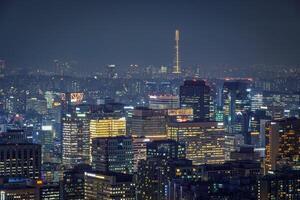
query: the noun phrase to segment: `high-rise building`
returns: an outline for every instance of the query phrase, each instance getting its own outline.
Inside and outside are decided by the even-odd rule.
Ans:
[[[275,120],[267,122],[266,129],[266,149],[265,154],[266,152],[265,163],[265,174],[274,171],[279,170],[283,168],[288,167],[295,169],[300,169],[300,157],[299,153],[300,143],[300,119],[294,118],[288,118],[280,120]]]
[[[245,141],[249,141],[249,137],[248,133],[249,123],[250,117],[249,112],[251,108],[251,100],[250,93],[251,91],[250,86],[250,82],[247,80],[228,80],[224,82],[223,89],[223,103],[224,121],[227,128],[228,132],[237,134],[239,133],[244,135]]]
[[[42,163],[45,163],[53,161],[54,153],[54,134],[52,130],[50,129],[53,127],[49,126],[42,126],[42,130],[38,130],[33,133],[33,142],[41,145],[42,155]]]
[[[286,170],[288,171],[282,171],[278,173],[274,174],[269,174],[263,177],[258,180],[258,192],[257,199],[260,200],[264,200],[283,199],[281,200],[288,199],[300,199],[300,185],[299,178],[300,180],[300,175],[299,171],[292,171]]]
[[[32,142],[27,138],[31,136],[25,132],[27,131],[25,131],[21,129],[8,129],[4,128],[7,129],[2,131],[4,132],[0,132],[0,139],[1,143],[23,143]]]
[[[257,110],[253,113],[251,113],[250,125],[249,129],[250,133],[250,139],[249,144],[253,145],[258,148],[264,147],[263,143],[264,139],[265,132],[261,132],[261,126],[264,126],[263,122],[267,120],[271,120],[271,117],[266,115],[266,110]]]
[[[186,157],[185,150],[185,145],[174,140],[169,140],[171,139],[167,140],[160,140],[154,141],[147,143],[147,158],[160,157],[158,158],[165,159],[171,159],[184,158]]]
[[[261,93],[257,93],[252,95],[251,96],[251,111],[254,112],[257,110],[260,110],[263,106],[263,95]]]
[[[225,138],[225,159],[226,161],[230,161],[231,159],[231,153],[238,150],[240,146],[244,145],[244,136],[240,134],[232,134],[226,133]]]
[[[221,163],[225,162],[225,136],[226,136],[224,128],[223,123],[217,122],[171,122],[167,124],[167,129],[168,137],[177,141],[181,143],[185,144],[186,150],[186,158],[192,160],[194,164],[198,165],[201,164],[210,164]]]
[[[0,176],[17,177],[23,177],[35,179],[39,179],[41,175],[41,146],[37,144],[24,143],[20,143],[12,144],[2,143],[4,144],[0,144]]]
[[[156,110],[143,107],[138,107],[133,110],[133,113],[131,118],[130,119],[130,123],[131,129],[130,127],[131,132],[130,134],[135,137],[145,136],[146,137],[156,139],[162,138],[166,138],[166,120],[165,111],[163,110]]]
[[[135,186],[133,180],[133,175],[111,172],[86,172],[84,176],[85,178],[85,200],[94,200],[98,199],[113,200],[122,200],[120,199],[129,200],[135,200]]]
[[[60,185],[58,184],[46,184],[39,187],[40,200],[59,200],[61,199],[60,192]]]
[[[241,161],[227,162],[223,164],[219,164],[205,165],[200,166],[202,183],[204,187],[204,191],[200,188],[198,188],[202,190],[194,191],[196,196],[199,195],[198,199],[228,199],[233,200],[244,199],[253,200],[257,199],[257,179],[259,178],[261,171],[261,166],[259,162],[257,162],[246,160]],[[205,186],[206,184],[208,187],[208,192]],[[180,189],[180,185],[175,186]],[[184,189],[184,193],[188,192],[188,188],[186,192]],[[180,190],[178,191],[180,195]]]
[[[65,114],[62,119],[62,158],[63,164],[68,170],[79,164],[90,164],[90,139],[89,124],[89,120],[86,114],[78,113],[73,113],[71,114]]]
[[[38,193],[36,187],[32,186],[22,185],[0,185],[0,189],[1,191],[0,196],[1,200],[8,200],[12,199],[12,200],[16,199],[33,200],[39,199]]]
[[[162,159],[158,157],[154,157],[150,158],[147,158],[147,160],[142,160],[139,166],[137,174],[137,199],[143,199],[147,200],[154,199],[169,199],[170,192],[172,189],[170,188],[172,180],[196,180],[200,178],[200,174],[196,166],[192,166],[192,161],[185,159]]]
[[[179,108],[179,100],[178,96],[172,95],[149,95],[149,108],[154,109],[172,109]]]
[[[191,108],[178,108],[176,109],[169,109],[166,111],[167,119],[168,122],[182,122],[193,121],[193,109]]]
[[[126,135],[126,119],[123,117],[104,117],[96,119],[91,119],[90,122],[90,135],[91,139],[98,137],[108,137],[121,136]]]
[[[134,137],[132,138],[133,154],[133,171],[136,172],[137,172],[138,168],[138,165],[141,160],[146,160],[147,156],[147,143],[151,142],[152,141],[148,138],[142,137]]]
[[[92,165],[95,170],[104,171],[109,171],[121,173],[131,174],[133,171],[133,154],[132,137],[119,136],[117,137],[94,138],[92,141]]]
[[[296,93],[292,93],[274,92],[265,92],[262,94],[263,98],[263,106],[267,111],[267,115],[271,116],[274,119],[280,119],[284,117],[297,117],[299,118],[300,95],[300,94]]]
[[[87,165],[80,165],[76,166],[72,169],[64,172],[63,175],[63,183],[62,185],[63,199],[68,200],[84,200],[84,187],[85,183],[84,174],[86,172],[91,172],[92,170],[91,166]]]
[[[210,119],[210,87],[202,80],[185,80],[184,85],[180,86],[180,107],[183,108],[191,108],[193,109],[194,119],[196,121],[209,121]]]

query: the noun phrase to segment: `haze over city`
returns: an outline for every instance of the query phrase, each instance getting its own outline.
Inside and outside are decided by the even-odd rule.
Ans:
[[[197,1],[193,0],[185,1],[176,0],[172,1],[139,1],[133,0],[123,1],[119,0],[105,1],[73,1],[69,0],[57,1],[46,0],[42,1],[35,0],[21,1],[1,0],[0,5],[0,56],[12,67],[48,68],[53,66],[53,60],[57,59],[75,63],[77,68],[85,68],[91,71],[101,68],[110,63],[126,66],[130,64],[149,65],[173,65],[174,30],[178,28],[181,32],[181,57],[183,66],[190,66],[201,65],[208,67],[212,65],[232,65],[240,67],[245,67],[256,64],[277,65],[298,65],[300,60],[298,56],[300,52],[299,43],[300,28],[299,24],[300,16],[300,2],[292,0],[282,1],[277,0],[269,1],[251,0],[241,1],[234,0],[220,1],[215,0],[207,1]]]

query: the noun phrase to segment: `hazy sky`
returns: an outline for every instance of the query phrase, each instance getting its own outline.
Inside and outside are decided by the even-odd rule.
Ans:
[[[66,61],[75,60],[81,65],[91,69],[112,63],[122,65],[126,65],[130,63],[147,64],[172,64],[174,52],[174,30],[179,27],[181,34],[181,57],[183,65],[200,64],[224,64],[245,65],[258,63],[273,64],[300,64],[300,0],[294,0],[141,0],[5,0],[0,0],[0,58],[7,60],[9,65],[21,67],[50,65],[54,59],[61,59]]]

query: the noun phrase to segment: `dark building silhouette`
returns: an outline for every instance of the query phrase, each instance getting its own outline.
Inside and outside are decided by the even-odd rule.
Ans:
[[[188,107],[193,108],[194,118],[195,121],[209,121],[210,117],[210,87],[202,80],[185,80],[184,85],[180,86],[180,105],[183,109],[183,107]]]

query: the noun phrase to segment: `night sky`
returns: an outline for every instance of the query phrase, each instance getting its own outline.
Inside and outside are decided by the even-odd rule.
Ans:
[[[8,65],[18,67],[30,67],[37,66],[42,67],[51,66],[54,59],[78,62],[79,66],[87,67],[91,70],[102,67],[107,64],[117,64],[122,66],[134,63],[145,65],[172,65],[174,53],[174,32],[177,27],[181,32],[181,57],[183,66],[199,64],[210,65],[220,64],[239,65],[244,66],[254,64],[300,64],[300,0],[172,0],[50,0],[0,0],[0,58],[7,60]]]

